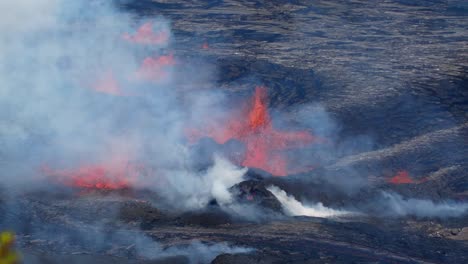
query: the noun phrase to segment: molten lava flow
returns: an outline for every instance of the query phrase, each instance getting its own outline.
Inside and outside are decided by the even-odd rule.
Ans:
[[[121,163],[112,163],[102,164],[86,165],[70,170],[55,170],[48,167],[43,167],[42,172],[53,179],[57,182],[72,187],[99,189],[106,189],[111,190],[129,188],[134,184],[139,173],[139,166],[132,165],[127,162],[123,162]]]
[[[110,70],[104,73],[104,74],[92,87],[95,91],[112,95],[115,95],[122,96],[123,94],[120,87],[113,74]]]
[[[167,77],[171,66],[175,65],[175,61],[173,55],[171,54],[169,55],[165,55],[154,58],[152,57],[148,57],[144,59],[140,67],[135,74],[136,79],[141,80],[157,82],[164,81]]]
[[[393,184],[410,184],[417,183],[410,177],[408,172],[404,170],[400,171],[393,177],[387,181]]]
[[[148,22],[144,24],[135,32],[134,36],[127,33],[123,34],[122,38],[130,42],[149,45],[162,45],[167,43],[169,39],[169,35],[167,31],[164,31],[156,33],[153,32],[153,24],[152,22]]]
[[[269,172],[274,175],[279,176],[284,176],[291,173],[303,172],[308,169],[290,168],[288,163],[282,151],[288,149],[296,148],[319,141],[320,140],[308,132],[304,131],[294,132],[287,132],[276,130],[272,125],[271,119],[267,107],[267,95],[265,87],[256,87],[254,96],[250,104],[244,110],[237,114],[233,114],[224,125],[214,128],[211,127],[203,130],[195,130],[189,131],[189,141],[193,143],[203,136],[207,136],[213,138],[217,143],[222,144],[231,139],[235,139],[244,143],[246,147],[246,153],[243,161],[240,165],[250,167],[259,168]]]

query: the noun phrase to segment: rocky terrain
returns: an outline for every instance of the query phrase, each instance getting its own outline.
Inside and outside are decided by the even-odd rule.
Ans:
[[[204,66],[217,69],[216,82],[223,89],[236,96],[244,96],[257,84],[266,84],[271,107],[292,115],[300,115],[300,107],[320,105],[329,116],[334,128],[330,136],[335,139],[332,156],[320,157],[322,162],[312,171],[284,177],[273,177],[264,171],[249,170],[245,180],[229,189],[241,204],[253,204],[268,216],[249,220],[226,213],[215,200],[206,209],[190,212],[174,212],[165,207],[155,207],[159,194],[144,190],[131,190],[85,193],[72,188],[45,193],[34,191],[13,198],[2,194],[0,210],[5,217],[1,223],[17,232],[18,246],[23,252],[25,263],[210,263],[464,263],[468,262],[468,213],[455,217],[404,214],[389,215],[376,203],[382,191],[394,193],[406,198],[425,199],[440,203],[448,201],[468,202],[468,4],[457,0],[439,1],[400,0],[376,1],[258,1],[226,0],[198,1],[118,0],[119,8],[140,18],[153,18],[161,15],[170,19],[176,45],[172,52],[183,59],[203,61]],[[276,197],[267,188],[273,184],[300,200],[319,202],[332,208],[358,208],[359,213],[327,218],[288,215]],[[142,244],[149,245],[152,240],[158,244],[147,248],[161,247],[155,260],[140,258],[141,246],[126,240],[127,235],[118,236],[116,229],[144,236]],[[193,247],[203,248],[227,241],[231,243],[226,247],[246,249],[223,254],[223,250],[205,249],[216,253],[190,258],[185,255]],[[407,172],[413,182],[405,184],[392,184],[390,179],[402,171]],[[53,239],[38,231],[60,234]],[[175,247],[183,249],[169,255],[163,255]]]

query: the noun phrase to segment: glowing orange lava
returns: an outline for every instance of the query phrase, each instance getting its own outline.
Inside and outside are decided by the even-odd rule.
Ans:
[[[127,33],[124,33],[122,37],[126,40],[130,42],[149,45],[153,44],[154,45],[160,45],[165,44],[168,42],[169,38],[169,33],[165,31],[162,31],[157,33],[153,32],[153,24],[152,22],[148,22],[144,24],[135,32],[134,36]]]
[[[139,166],[129,164],[128,162],[124,162],[120,163],[110,163],[102,164],[84,165],[77,168],[59,170],[46,167],[42,168],[43,173],[57,182],[67,186],[74,187],[94,189],[106,189],[110,190],[121,189],[132,187],[136,180],[140,170]]]
[[[171,66],[175,65],[174,55],[170,54],[171,55],[165,55],[153,58],[154,57],[148,57],[144,59],[140,67],[135,74],[136,79],[141,80],[156,82],[164,81],[167,77]]]
[[[417,183],[410,177],[408,172],[404,170],[403,170],[401,171],[400,171],[394,176],[388,180],[389,183],[396,184],[410,184]]]
[[[222,144],[233,138],[240,141],[246,145],[246,153],[244,159],[240,165],[250,167],[262,169],[276,176],[284,176],[292,173],[296,173],[310,170],[310,168],[296,168],[288,163],[282,151],[287,149],[298,148],[313,143],[321,142],[322,140],[305,131],[289,132],[276,130],[272,125],[271,119],[268,111],[267,92],[266,87],[256,87],[255,93],[251,102],[240,113],[232,115],[225,124],[222,124],[218,127],[209,127],[202,130],[193,130],[189,131],[188,136],[189,141],[193,143],[203,136],[207,136],[213,138],[217,143]]]

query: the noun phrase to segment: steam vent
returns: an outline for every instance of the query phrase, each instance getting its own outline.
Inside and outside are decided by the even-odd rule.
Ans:
[[[397,263],[468,263],[468,2],[464,0],[316,0],[252,0],[172,0],[7,0],[0,2],[0,126],[0,264],[106,264],[208,264]]]

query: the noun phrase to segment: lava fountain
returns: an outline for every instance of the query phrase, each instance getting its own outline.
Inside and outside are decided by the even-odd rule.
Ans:
[[[210,137],[218,143],[223,144],[232,138],[241,142],[246,146],[246,152],[243,160],[240,165],[264,170],[276,176],[284,176],[309,170],[311,168],[299,168],[288,161],[285,155],[284,150],[303,147],[315,143],[323,142],[323,139],[316,137],[307,131],[281,131],[273,127],[272,121],[268,110],[267,87],[260,86],[255,88],[255,93],[249,104],[248,104],[238,113],[231,114],[226,122],[215,127],[210,127],[199,130],[189,130],[188,137],[190,142],[194,143],[204,136]]]
[[[97,164],[84,165],[70,169],[52,169],[46,165],[42,169],[42,173],[46,175],[56,182],[66,186],[73,187],[91,189],[100,189],[113,190],[129,188],[133,186],[144,169],[143,165],[136,164],[126,161],[116,161],[112,162],[108,162]]]

